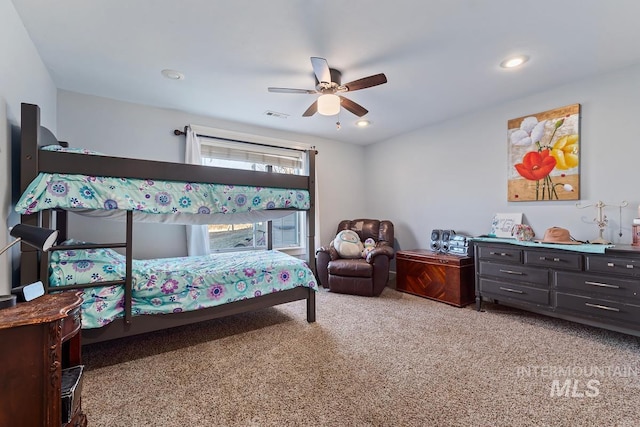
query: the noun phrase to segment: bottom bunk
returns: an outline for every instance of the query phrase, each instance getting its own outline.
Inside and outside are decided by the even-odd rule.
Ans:
[[[306,318],[309,323],[315,322],[315,289],[302,286],[298,286],[291,289],[276,292],[248,299],[227,303],[217,306],[190,311],[168,314],[142,315],[134,317],[129,324],[122,317],[100,328],[82,330],[82,344],[84,345],[124,337],[176,327],[218,318],[257,310],[299,300],[306,300]]]
[[[130,280],[126,280],[128,266],[126,257],[109,248],[96,248],[94,244],[82,249],[82,243],[70,241],[66,250],[63,244],[50,254],[48,291],[75,289],[81,290],[83,340],[85,344],[174,327],[304,299],[307,303],[307,321],[315,322],[315,294],[317,287],[315,276],[304,261],[277,251],[268,250],[222,253],[196,257],[185,257],[148,260],[131,260]]]

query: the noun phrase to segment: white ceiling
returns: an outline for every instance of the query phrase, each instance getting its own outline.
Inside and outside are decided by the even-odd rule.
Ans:
[[[12,0],[58,88],[244,123],[359,144],[369,144],[453,117],[590,76],[640,63],[640,3],[636,0],[299,0]],[[381,72],[385,73],[389,83],[344,95],[367,108],[372,127],[361,129],[354,126],[357,117],[344,110],[339,117],[343,127],[336,131],[336,116],[301,117],[317,95],[268,93],[268,86],[313,89],[315,83],[309,57],[325,57],[331,67],[341,70],[343,83]],[[503,70],[497,65],[506,57],[519,52],[532,57],[520,70]],[[176,69],[187,76],[180,82],[161,77],[161,69]],[[266,110],[290,115],[285,119],[268,117]]]

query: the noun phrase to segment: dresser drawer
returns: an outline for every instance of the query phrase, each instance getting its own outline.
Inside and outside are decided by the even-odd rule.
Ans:
[[[485,295],[498,300],[503,299],[507,299],[514,300],[541,305],[549,305],[549,290],[539,289],[522,285],[495,281],[484,278],[479,278],[479,284],[483,297]]]
[[[586,271],[599,272],[610,274],[617,274],[627,276],[640,276],[640,260],[630,258],[588,255],[586,258]]]
[[[492,276],[498,278],[503,281],[506,281],[510,283],[514,281],[521,282],[526,282],[533,285],[548,288],[549,284],[549,273],[547,269],[533,268],[520,265],[495,263],[483,261],[479,265],[479,274],[483,276]]]
[[[625,323],[640,324],[640,305],[628,304],[566,293],[560,292],[556,292],[556,309],[559,311],[565,311],[576,312],[587,315],[596,319],[607,319]]]
[[[640,302],[640,280],[634,280],[624,279],[608,276],[558,271],[554,273],[554,287],[560,291],[568,291],[571,293],[577,293],[581,295],[590,295],[602,297],[609,299],[621,299]]]
[[[534,251],[524,250],[524,264],[543,267],[560,269],[575,270],[579,271],[582,270],[582,266],[583,258],[581,254],[565,252],[557,250],[552,252]]]
[[[478,258],[481,260],[491,260],[505,262],[509,262],[522,263],[522,250],[515,248],[508,248],[496,246],[479,246],[478,249]]]

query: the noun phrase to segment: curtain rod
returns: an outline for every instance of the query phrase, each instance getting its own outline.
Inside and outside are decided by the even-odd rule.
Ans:
[[[246,141],[235,139],[220,137],[209,135],[195,134],[199,137],[203,137],[207,138],[220,140],[225,141],[242,143],[270,147],[271,145],[266,144],[262,144],[254,142]],[[184,131],[177,129],[173,130],[174,135],[178,136],[182,135],[186,135],[187,126],[185,126]],[[293,150],[302,151],[306,151],[304,150],[290,148]],[[287,147],[279,147],[282,148],[289,148]]]
[[[235,142],[247,143],[257,145],[264,145],[262,144],[253,143],[251,142],[238,140],[219,137],[208,135],[199,134],[195,133],[198,137],[202,137],[221,140]],[[186,135],[187,126],[185,126],[183,131],[176,129],[172,132],[177,136]]]
[[[202,137],[221,140],[225,141],[236,142],[269,147],[274,147],[267,144],[263,144],[246,141],[238,140],[207,135],[195,134],[199,137]],[[177,136],[186,135],[186,131],[189,126],[185,126],[183,131],[178,129],[174,129],[173,134]],[[279,147],[281,148],[285,148],[296,151],[302,151],[304,152],[308,150],[303,149],[292,148],[286,147]],[[317,149],[316,151],[314,146],[310,146],[309,150],[315,150],[317,154]]]
[[[182,131],[178,129],[176,129],[173,131],[174,135],[178,136],[182,135],[186,135],[186,131],[187,127],[185,125],[184,130],[185,131]]]

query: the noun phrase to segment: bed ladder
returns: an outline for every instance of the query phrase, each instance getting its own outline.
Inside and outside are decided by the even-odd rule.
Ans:
[[[124,317],[127,324],[131,323],[132,317],[132,262],[133,212],[129,209],[126,214],[126,241],[122,243],[88,244],[68,245],[57,245],[52,247],[49,251],[61,250],[84,249],[89,249],[124,248],[126,253],[125,270],[125,279],[121,280],[92,282],[93,283],[49,287],[49,265],[50,259],[49,252],[45,252],[41,253],[40,271],[40,280],[44,283],[45,292],[56,291],[91,288],[103,286],[125,285],[125,297]],[[61,240],[66,240],[66,218],[67,212],[56,212],[56,224],[64,217],[63,223],[60,228],[62,229]],[[42,218],[42,226],[45,228],[51,228],[52,219],[51,210],[43,211]],[[59,218],[59,214],[64,214]]]

